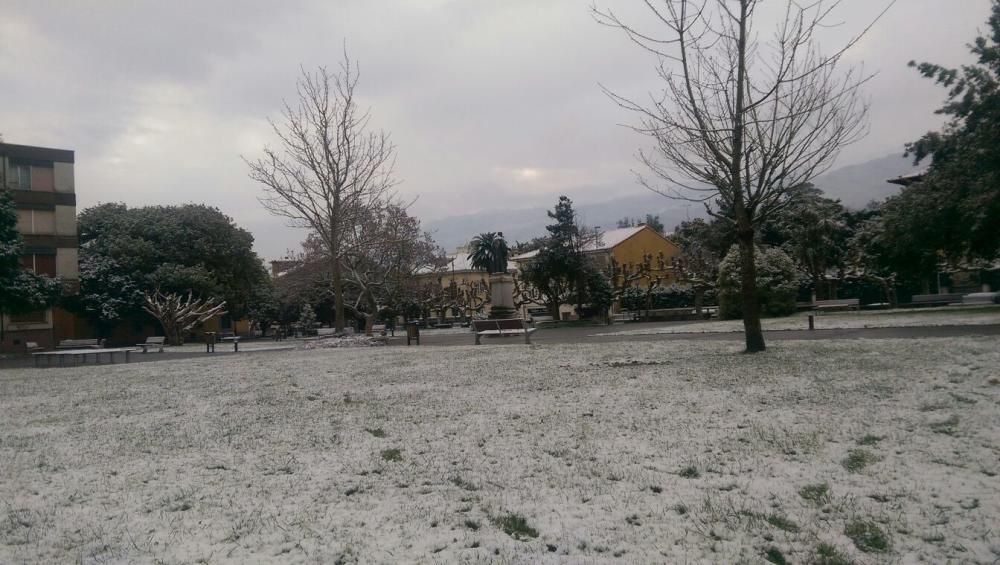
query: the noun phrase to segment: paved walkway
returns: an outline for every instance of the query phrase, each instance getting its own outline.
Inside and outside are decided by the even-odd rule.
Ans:
[[[875,339],[882,339],[1000,335],[1000,324],[989,325],[936,326],[914,327],[838,329],[765,331],[765,340]],[[540,344],[635,341],[700,340],[741,341],[745,338],[743,332],[679,333],[644,335],[626,335],[596,336],[592,334],[616,330],[624,326],[614,326],[612,330],[607,326],[588,326],[548,329],[540,329],[532,334],[532,342]],[[423,331],[421,335],[421,345],[436,346],[474,345],[474,337],[470,334],[434,335],[433,331]],[[523,337],[514,336],[507,338],[483,339],[483,345],[523,345]],[[627,324],[627,330],[638,330],[644,327],[655,328],[664,327],[664,322]],[[399,345],[398,339],[391,344]],[[405,346],[405,337],[401,345]]]
[[[765,331],[765,339],[769,341],[794,340],[851,339],[885,339],[974,336],[1000,336],[1000,324],[990,325],[939,326],[883,328]],[[540,329],[532,334],[532,342],[538,344],[592,343],[627,341],[639,342],[689,340],[741,341],[745,338],[743,332],[685,333],[597,336],[593,334],[622,328],[634,330],[663,327],[663,322],[649,323],[633,323],[626,326],[589,326]],[[217,353],[207,354],[201,348],[163,353],[133,354],[130,358],[131,363],[165,361],[193,358],[220,358],[235,355],[254,355],[293,349],[301,344],[296,340],[273,343],[268,340],[246,341],[247,348],[241,347],[240,353],[234,353],[230,347],[217,346]],[[434,330],[423,330],[421,334],[421,346],[457,346],[474,345],[474,337],[471,332],[461,333],[451,332],[435,334]],[[482,346],[509,345],[524,345],[523,336],[512,336],[508,338],[484,338]],[[0,359],[0,368],[32,367],[31,356]],[[389,342],[390,346],[406,346],[406,337],[398,333]],[[679,327],[686,322],[676,322]]]

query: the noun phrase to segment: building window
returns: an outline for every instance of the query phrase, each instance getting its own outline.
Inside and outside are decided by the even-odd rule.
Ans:
[[[45,275],[51,277],[55,277],[57,274],[56,261],[56,255],[46,255],[36,254],[34,257],[34,270],[37,275]]]
[[[46,254],[29,254],[20,256],[20,263],[23,269],[33,272],[39,275],[43,275],[53,277],[57,276],[56,259],[56,255]]]
[[[31,167],[27,165],[14,165],[12,171],[14,180],[15,180],[17,189],[26,190],[31,190]]]
[[[40,310],[38,311],[31,312],[24,314],[12,315],[10,319],[12,324],[46,323],[47,323],[46,310]]]

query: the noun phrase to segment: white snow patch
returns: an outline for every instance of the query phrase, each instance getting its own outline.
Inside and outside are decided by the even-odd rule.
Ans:
[[[368,347],[385,346],[387,343],[387,338],[382,336],[351,335],[342,337],[329,337],[303,342],[302,349],[314,349],[341,348],[360,347]]]
[[[996,439],[1000,436],[1000,349],[995,338],[780,342],[765,353],[744,356],[734,344],[696,341],[590,343],[569,345],[355,348],[196,358],[165,362],[0,372],[0,563],[197,562],[227,563],[438,562],[560,563],[625,561],[642,563],[759,562],[769,547],[778,547],[790,563],[810,562],[819,543],[830,543],[854,562],[994,562],[1000,550],[1000,463]],[[861,554],[844,534],[847,521],[873,519],[891,536],[891,550],[883,555]],[[512,513],[523,516],[539,537],[517,542],[490,519]],[[841,463],[854,449],[865,449],[879,459],[859,472],[849,472]],[[820,506],[802,498],[799,488],[822,483],[829,485],[829,499]],[[783,530],[765,519],[777,516],[795,523]],[[697,477],[682,476],[689,466],[699,471]]]

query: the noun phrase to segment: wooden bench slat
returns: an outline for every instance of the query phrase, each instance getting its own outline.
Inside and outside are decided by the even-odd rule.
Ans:
[[[472,328],[475,335],[475,342],[477,345],[481,344],[480,338],[484,335],[490,336],[525,335],[525,344],[530,344],[530,334],[537,329],[528,326],[526,321],[518,318],[519,319],[472,320]]]
[[[98,348],[102,348],[105,340],[97,339],[67,339],[59,342],[56,348],[57,349]]]
[[[846,308],[847,309],[860,310],[860,299],[854,298],[852,299],[844,299],[818,300],[812,303],[812,308],[815,310],[833,310]]]
[[[144,343],[136,344],[136,348],[141,348],[143,353],[147,353],[150,348],[156,348],[158,352],[162,353],[166,344],[166,340],[165,336],[149,336]]]

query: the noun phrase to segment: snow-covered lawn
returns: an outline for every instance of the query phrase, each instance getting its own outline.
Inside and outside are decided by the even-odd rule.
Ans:
[[[815,328],[820,329],[842,329],[965,325],[985,325],[1000,324],[1000,306],[950,307],[919,309],[903,309],[880,311],[842,312],[824,312],[815,314]],[[684,333],[722,333],[743,331],[743,320],[719,320],[713,321],[669,325],[595,334],[600,336],[615,335],[646,335]],[[808,312],[803,312],[787,317],[762,320],[763,330],[770,331],[808,329]]]
[[[0,563],[332,563],[336,562],[641,563],[761,563],[769,551],[793,563],[809,562],[821,552],[860,562],[994,563],[1000,556],[1000,350],[995,338],[781,342],[764,354],[745,357],[733,343],[679,341],[546,346],[412,347],[303,351],[49,370],[4,370],[0,375]]]

